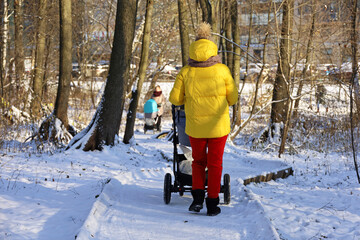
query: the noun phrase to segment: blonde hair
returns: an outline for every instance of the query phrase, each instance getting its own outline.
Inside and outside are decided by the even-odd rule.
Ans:
[[[209,39],[210,41],[211,33],[211,26],[210,24],[206,22],[201,22],[203,23],[200,23],[196,31],[196,40],[203,39]]]

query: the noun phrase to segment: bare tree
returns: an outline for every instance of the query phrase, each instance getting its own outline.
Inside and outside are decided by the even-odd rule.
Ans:
[[[39,15],[38,22],[38,26],[36,42],[35,65],[33,80],[31,107],[30,111],[33,118],[37,119],[41,117],[41,111],[42,91],[43,87],[44,69],[45,54],[46,42],[46,26],[47,26],[46,22],[47,0],[40,0],[39,2],[38,17]]]
[[[234,43],[238,45],[238,46],[234,46],[233,53],[234,51],[233,62],[232,66],[233,66],[232,74],[237,87],[239,87],[240,81],[240,57],[241,51],[240,47],[237,47],[241,44],[240,37],[240,29],[238,15],[238,4],[236,0],[232,0],[231,3],[231,17],[232,35]]]
[[[231,6],[232,4],[232,0],[226,0],[225,3],[225,27],[224,25],[225,34],[226,38],[231,39],[232,39],[232,16],[231,12],[232,10]],[[233,45],[231,42],[227,41],[226,42],[225,46],[226,48],[226,55],[227,65],[232,73],[233,71]]]
[[[2,3],[3,7],[2,16],[3,14],[2,21],[2,29],[1,40],[2,38],[1,47],[0,70],[1,90],[1,95],[3,98],[5,94],[4,90],[5,86],[5,82],[7,78],[7,59],[8,55],[7,51],[8,45],[9,25],[8,5],[8,1],[7,0],[3,0]]]
[[[246,57],[245,68],[246,74],[248,71],[249,60],[249,56],[251,41],[252,37],[253,19],[253,0],[251,0],[250,2],[250,6],[249,23],[248,39],[247,44]],[[245,75],[245,79],[246,81],[246,77]]]
[[[268,21],[267,30],[265,34],[264,42],[263,55],[263,62],[261,70],[258,77],[257,77],[255,86],[254,99],[252,105],[251,111],[249,116],[242,124],[241,121],[241,111],[240,113],[241,108],[240,97],[238,101],[239,102],[235,105],[234,114],[236,116],[234,124],[233,130],[230,135],[230,139],[233,141],[243,128],[251,121],[253,117],[256,113],[256,106],[258,98],[258,92],[262,82],[264,78],[263,73],[266,61],[267,43],[268,43],[270,27],[270,19],[271,5],[271,1],[269,4],[268,17]]]
[[[209,0],[211,7],[212,12],[211,16],[212,20],[212,31],[215,33],[219,33],[220,31],[220,12],[219,13],[220,4],[221,0]],[[237,4],[237,1],[233,1],[233,3],[236,2]]]
[[[183,66],[187,65],[187,63],[189,56],[189,49],[190,43],[189,38],[188,19],[189,19],[187,10],[188,8],[186,0],[178,0],[179,23],[180,35],[181,44],[182,62]]]
[[[138,75],[139,77],[137,84],[137,88],[132,91],[132,95],[128,112],[127,117],[125,132],[123,142],[127,144],[129,143],[134,134],[134,129],[136,117],[137,109],[140,97],[142,91],[142,87],[146,76],[146,70],[148,66],[149,48],[150,42],[151,24],[152,20],[153,4],[154,6],[153,0],[147,0],[146,7],[146,12],[144,32],[143,36],[142,45],[141,56]]]
[[[121,121],[123,107],[125,99],[124,92],[127,81],[129,77],[130,63],[132,51],[131,47],[134,38],[137,7],[137,0],[118,0],[116,17],[115,32],[110,64],[109,74],[102,99],[92,120],[87,127],[87,128],[75,136],[69,144],[67,149],[71,148],[82,149],[85,151],[98,149],[101,150],[104,145],[113,145],[119,130]]]
[[[173,48],[174,44],[178,44],[180,26],[178,21],[176,21],[179,17],[179,2],[176,0],[165,2],[156,1],[154,5],[154,13],[152,19],[152,25],[151,36],[152,40],[150,43],[149,59],[156,59],[156,68],[147,69],[147,73],[146,80],[150,81],[145,95],[140,97],[139,106],[142,101],[144,102],[150,98],[153,93],[155,86],[159,83],[157,81],[165,78],[168,80],[175,77],[173,72],[169,74],[163,71],[168,64],[178,64],[178,59],[182,58],[179,63],[187,64],[188,56],[189,52],[187,47],[181,47],[181,51],[177,50],[180,48]],[[188,33],[183,36],[187,42],[187,46],[189,46],[189,37]],[[187,19],[185,27],[187,33],[189,30],[189,19]],[[186,10],[190,10],[187,0],[185,3]],[[181,40],[182,34],[180,34],[180,44]],[[185,12],[188,17],[188,12]]]
[[[225,37],[224,40],[226,39],[225,46],[225,52],[223,52],[223,56],[226,56],[226,63],[232,73],[236,86],[239,87],[240,81],[240,55],[241,51],[240,46],[240,37],[238,13],[238,5],[237,1],[232,0],[228,0],[224,2],[224,12],[223,17]],[[239,102],[233,106],[233,114],[232,125],[241,125],[241,111],[240,102]]]
[[[202,11],[202,21],[205,22],[210,23],[208,24],[212,25],[212,7],[210,1],[206,0],[199,0],[201,9]]]
[[[294,110],[294,116],[292,117],[296,118],[297,117],[298,109],[302,93],[303,85],[304,85],[304,81],[309,70],[311,53],[313,49],[313,44],[315,29],[316,9],[316,7],[313,1],[311,6],[312,8],[311,26],[307,45],[305,57],[305,65],[302,71],[302,81],[300,81],[299,86],[297,90],[297,98],[295,99]]]
[[[350,4],[352,3],[351,10],[351,17],[350,15],[351,23],[351,36],[352,58],[352,74],[350,88],[350,109],[351,131],[351,138],[353,155],[354,163],[358,181],[360,184],[360,177],[357,163],[356,154],[356,148],[354,138],[354,128],[353,105],[353,90],[355,93],[355,101],[357,105],[357,114],[359,115],[360,102],[359,102],[359,74],[358,59],[357,54],[358,50],[357,33],[358,35],[357,28],[357,18],[358,0],[352,0]]]
[[[59,81],[56,101],[55,103],[54,114],[56,118],[60,119],[66,128],[68,128],[68,116],[67,114],[69,98],[70,86],[71,75],[72,67],[72,19],[71,0],[60,0],[59,4],[60,10],[60,60]]]
[[[71,0],[59,0],[60,20],[60,40],[59,79],[55,104],[54,111],[48,118],[43,121],[38,132],[38,136],[41,140],[45,140],[62,145],[67,144],[76,133],[73,127],[69,124],[67,110],[68,110],[72,64],[72,27]]]
[[[17,93],[19,93],[20,86],[24,83],[22,83],[24,76],[24,56],[23,29],[24,31],[23,23],[24,25],[23,18],[23,0],[15,0],[14,3],[14,14],[15,36],[15,65],[16,85]]]
[[[233,46],[233,52],[232,74],[236,85],[239,89],[240,83],[240,68],[241,50],[239,46],[241,45],[240,36],[240,29],[238,15],[238,4],[236,0],[232,0],[231,3],[231,19],[232,33],[233,41],[237,45]],[[238,101],[233,107],[233,123],[235,126],[241,124],[241,108],[240,97],[239,95]]]
[[[273,94],[273,101],[271,111],[271,120],[269,133],[271,138],[274,137],[274,142],[280,142],[280,132],[283,127],[282,124],[285,124],[287,118],[288,110],[288,106],[290,94],[289,95],[290,72],[291,41],[292,23],[293,0],[284,0],[282,5],[283,11],[280,45],[280,53],[277,71],[274,85]]]
[[[358,115],[360,116],[360,94],[359,79],[359,75],[358,54],[358,41],[357,20],[357,11],[358,7],[357,4],[358,0],[352,0],[350,4],[352,4],[351,9],[351,33],[350,37],[352,53],[352,72],[351,83],[355,94],[354,95],[355,102]]]

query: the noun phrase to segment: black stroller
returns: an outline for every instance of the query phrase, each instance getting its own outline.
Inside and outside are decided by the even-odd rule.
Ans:
[[[169,204],[171,199],[171,193],[178,192],[180,196],[183,196],[184,192],[190,192],[192,189],[191,160],[192,162],[191,151],[186,147],[190,147],[190,141],[188,136],[185,132],[185,113],[182,106],[172,106],[173,129],[172,138],[174,151],[173,152],[173,171],[175,180],[172,185],[172,176],[169,172],[165,175],[164,184],[164,190],[163,195],[165,204]],[[223,179],[223,184],[221,187],[220,193],[224,193],[224,203],[229,205],[231,196],[230,193],[230,174],[224,174]],[[183,154],[178,154],[178,145],[182,150]],[[207,179],[204,185],[206,185],[205,190],[207,190]],[[207,172],[206,174],[206,180],[207,178]]]

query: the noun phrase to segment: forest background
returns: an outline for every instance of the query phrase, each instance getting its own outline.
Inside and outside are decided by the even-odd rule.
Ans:
[[[160,239],[192,238],[237,239],[359,239],[360,209],[358,205],[360,194],[357,158],[359,139],[359,119],[360,105],[358,59],[359,6],[357,0],[176,0],[161,1],[157,0],[0,0],[0,223],[0,239],[124,239]],[[150,97],[156,85],[160,85],[167,98],[179,69],[187,63],[189,44],[195,40],[195,30],[201,22],[211,23],[213,41],[217,44],[223,63],[229,66],[239,90],[239,101],[231,110],[231,132],[224,153],[224,173],[231,175],[231,204],[221,204],[222,214],[214,218],[188,213],[190,195],[174,195],[170,204],[163,204],[167,176],[174,176],[172,169],[175,151],[170,141],[172,129],[171,103],[166,103],[161,134],[143,133],[144,122],[143,105]],[[246,180],[270,180],[271,172],[283,173],[291,167],[293,176],[264,183],[250,183]]]
[[[232,110],[232,131],[229,138],[235,142],[240,139],[254,149],[271,151],[295,153],[301,149],[308,149],[324,152],[328,151],[353,152],[354,164],[356,160],[355,151],[359,134],[357,126],[360,103],[358,76],[358,0],[330,1],[297,0],[269,1],[258,0],[244,1],[229,0],[167,1],[101,1],[39,0],[35,1],[15,0],[4,0],[0,2],[1,32],[1,65],[0,69],[1,89],[1,113],[0,146],[5,152],[23,149],[39,152],[73,147],[85,150],[101,149],[105,145],[113,145],[118,136],[123,135],[123,142],[128,143],[133,136],[137,112],[142,112],[142,106],[152,93],[154,86],[162,82],[172,82],[181,67],[187,63],[189,45],[194,39],[195,28],[203,21],[211,23],[214,41],[218,46],[224,63],[228,65],[239,88],[239,102]],[[245,94],[243,90],[246,85],[251,86],[251,90]],[[165,117],[171,118],[169,107]]]

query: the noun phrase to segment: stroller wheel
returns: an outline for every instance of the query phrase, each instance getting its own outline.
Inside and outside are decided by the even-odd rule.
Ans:
[[[228,174],[224,174],[223,180],[224,184],[224,202],[225,204],[229,204],[230,202],[231,197],[230,190],[230,175]]]
[[[168,137],[166,136],[170,133],[168,132],[163,132],[159,134],[155,137],[158,139],[162,139],[166,137]]]
[[[171,199],[171,175],[172,174],[168,173],[165,175],[164,182],[164,190],[163,195],[165,204],[169,204]]]
[[[181,185],[179,187],[179,195],[182,197],[184,194],[184,187],[185,186]]]

